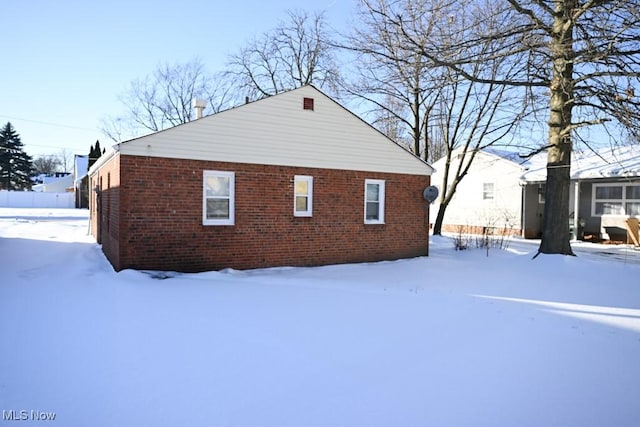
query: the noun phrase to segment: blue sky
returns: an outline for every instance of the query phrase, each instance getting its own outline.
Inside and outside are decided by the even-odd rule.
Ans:
[[[184,2],[160,0],[115,0],[96,2],[33,0],[8,0],[3,3],[3,19],[0,28],[0,47],[4,53],[0,71],[0,125],[10,121],[19,133],[28,153],[33,156],[58,153],[64,148],[75,154],[87,154],[90,147],[98,138],[103,146],[111,143],[98,129],[100,118],[121,113],[125,109],[116,97],[134,80],[150,74],[159,63],[185,62],[196,57],[201,58],[210,72],[223,70],[228,54],[234,52],[253,36],[269,30],[286,17],[287,10],[302,9],[310,12],[326,10],[329,24],[342,31],[346,28],[355,8],[354,0],[246,0],[225,1],[195,0]]]

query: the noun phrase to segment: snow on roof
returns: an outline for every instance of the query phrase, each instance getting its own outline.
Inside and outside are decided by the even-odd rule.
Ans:
[[[631,146],[609,147],[596,151],[591,150],[572,153],[571,170],[571,179],[575,180],[630,177],[640,177],[640,145]],[[523,182],[537,182],[546,180],[546,172],[547,152],[537,154],[528,160],[525,165],[526,169],[521,178]]]
[[[496,148],[489,147],[482,149],[483,152],[488,153],[520,165],[526,164],[527,160],[520,155],[519,153],[512,151],[496,149]]]
[[[623,146],[625,147],[608,148],[597,153],[589,152],[582,155],[577,161],[578,169],[572,173],[572,178],[577,179],[587,179],[611,177],[640,177],[640,146]]]

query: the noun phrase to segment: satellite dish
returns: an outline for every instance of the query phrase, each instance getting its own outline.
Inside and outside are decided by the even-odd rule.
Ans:
[[[439,192],[438,188],[435,186],[429,186],[424,189],[423,194],[424,199],[430,203],[431,203],[437,199]]]

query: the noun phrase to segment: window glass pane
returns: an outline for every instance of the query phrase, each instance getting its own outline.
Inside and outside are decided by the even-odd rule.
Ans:
[[[305,180],[297,180],[295,183],[295,194],[298,195],[308,195],[308,182]]]
[[[494,184],[492,183],[483,183],[483,199],[493,199],[494,197]]]
[[[539,203],[545,203],[546,189],[546,184],[539,184],[538,189],[538,195]]]
[[[607,214],[614,215],[623,215],[622,203],[608,202],[596,202],[596,215],[603,215]]]
[[[616,200],[618,199],[622,199],[622,186],[606,186],[602,187],[596,187],[596,199],[612,199]]]
[[[640,216],[640,202],[634,202],[630,203],[626,203],[626,210],[625,214],[631,216]]]
[[[367,201],[366,206],[366,219],[369,220],[375,220],[379,219],[379,203],[376,201],[370,202],[372,201]]]
[[[295,200],[296,206],[296,211],[301,212],[306,212],[308,209],[308,201],[307,197],[303,196],[296,196],[296,202]]]
[[[378,201],[379,199],[379,185],[377,184],[367,184],[366,199],[368,201]]]
[[[229,197],[230,193],[229,177],[214,176],[206,177],[206,197]]]
[[[632,186],[627,186],[626,189],[626,198],[629,199],[636,199],[640,200],[640,185],[636,185]]]
[[[206,203],[207,207],[206,218],[209,219],[229,219],[229,199],[207,199]]]

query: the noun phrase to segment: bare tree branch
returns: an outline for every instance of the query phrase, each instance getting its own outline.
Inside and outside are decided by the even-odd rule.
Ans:
[[[215,113],[230,106],[229,83],[222,74],[212,75],[208,74],[201,60],[194,59],[186,63],[168,64],[160,64],[152,74],[132,81],[128,89],[120,95],[120,100],[125,107],[125,113],[119,116],[102,118],[101,130],[105,135],[116,142],[139,135],[145,132],[154,132],[192,120],[192,102],[194,98],[204,99],[208,101],[208,111]]]
[[[323,12],[310,15],[302,11],[289,11],[287,20],[279,23],[275,28],[256,37],[236,53],[229,57],[227,74],[235,80],[237,90],[252,98],[261,98],[309,84],[313,84],[333,92],[337,90],[339,77],[338,68],[333,53],[331,40]]]

